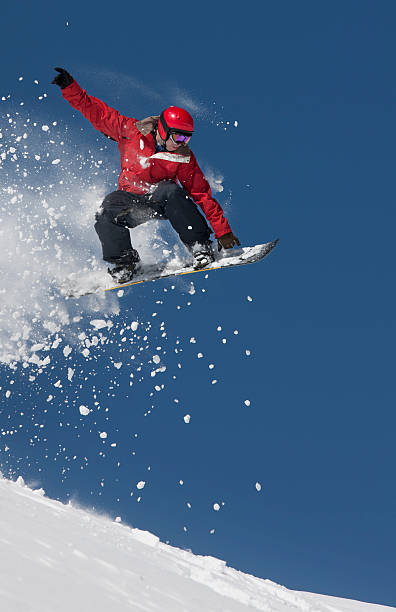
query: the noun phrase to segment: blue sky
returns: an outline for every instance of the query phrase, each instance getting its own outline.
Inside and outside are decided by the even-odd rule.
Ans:
[[[113,190],[119,161],[116,148],[106,143],[63,101],[56,87],[49,85],[53,66],[65,66],[83,87],[129,116],[145,117],[183,99],[194,103],[197,129],[191,145],[201,165],[223,175],[224,192],[219,196],[235,233],[245,245],[281,238],[278,249],[263,264],[194,277],[195,294],[190,296],[188,282],[165,282],[132,289],[120,300],[120,313],[108,335],[109,341],[88,361],[77,351],[67,359],[59,348],[45,373],[29,383],[27,368],[1,369],[2,389],[12,388],[14,394],[2,407],[3,435],[0,457],[3,471],[40,483],[49,495],[65,500],[71,498],[154,533],[175,545],[226,559],[230,565],[291,587],[396,606],[395,571],[395,399],[394,378],[395,300],[393,260],[395,130],[394,37],[395,5],[391,2],[248,2],[234,8],[227,3],[122,4],[72,3],[19,3],[2,10],[3,46],[9,57],[2,69],[0,96],[12,95],[0,108],[2,123],[23,99],[25,112],[65,129],[68,142],[83,154],[107,146],[99,179],[105,193]],[[119,332],[134,320],[148,328],[146,340],[136,338],[130,348],[151,356],[160,347],[168,370],[152,379],[148,360],[129,386],[133,362],[128,360]],[[94,401],[101,403],[93,425],[78,413],[80,403],[94,408]],[[83,301],[74,307],[83,316],[75,331],[90,328]],[[54,388],[69,366],[75,369],[73,380]],[[40,101],[32,83],[36,78],[48,97]],[[4,435],[11,425],[24,424],[17,436]],[[51,410],[45,413],[48,394],[56,394]],[[72,180],[88,183],[83,168]],[[147,481],[138,503],[137,481]],[[99,439],[98,430],[108,432],[108,439]],[[165,389],[155,393],[153,385],[162,383]],[[165,322],[167,337],[162,338],[161,321]],[[125,365],[117,371],[120,352]],[[182,417],[191,414],[189,425]]]

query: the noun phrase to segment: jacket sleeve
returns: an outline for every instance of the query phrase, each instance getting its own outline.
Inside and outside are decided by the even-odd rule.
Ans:
[[[117,111],[95,97],[88,95],[86,91],[81,88],[75,80],[73,83],[62,90],[62,96],[70,103],[72,107],[79,111],[90,121],[94,128],[98,130],[113,139],[119,141],[121,137],[121,127],[122,121],[126,119]]]
[[[180,164],[177,177],[181,184],[196,203],[201,207],[215,234],[216,239],[231,231],[230,227],[222,209],[218,202],[213,198],[211,189],[200,168],[193,153],[191,151],[191,158],[189,164]]]

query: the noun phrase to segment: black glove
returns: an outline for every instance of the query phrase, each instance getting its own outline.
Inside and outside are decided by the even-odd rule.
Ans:
[[[227,249],[232,248],[236,243],[239,247],[240,246],[240,242],[236,236],[231,232],[225,234],[218,239],[218,250],[219,252],[222,248]]]
[[[59,67],[55,67],[54,69],[58,72],[60,73],[52,80],[52,84],[58,85],[61,89],[63,89],[69,86],[74,80],[72,76],[64,69]]]

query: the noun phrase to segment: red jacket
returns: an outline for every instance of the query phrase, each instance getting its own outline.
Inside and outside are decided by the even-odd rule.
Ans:
[[[95,97],[90,96],[74,80],[73,83],[62,90],[62,95],[74,108],[78,110],[91,122],[94,127],[111,138],[118,142],[121,160],[121,171],[118,184],[119,190],[140,194],[149,192],[155,184],[163,180],[173,180],[180,183],[192,198],[202,209],[211,226],[215,233],[216,239],[231,231],[230,227],[218,202],[213,198],[211,189],[202,172],[192,151],[185,145],[178,148],[176,152],[155,152],[154,131],[158,117],[150,117],[141,121],[121,115],[120,113]]]

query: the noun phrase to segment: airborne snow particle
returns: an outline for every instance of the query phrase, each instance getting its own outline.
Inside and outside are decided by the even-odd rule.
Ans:
[[[63,352],[63,354],[66,358],[72,351],[72,350],[70,346],[68,345],[64,347]]]
[[[220,509],[220,505],[217,503],[216,502],[213,506],[213,508],[215,511],[219,511]]]
[[[244,403],[246,406],[250,406],[251,404],[250,400],[245,400]]]
[[[59,164],[61,160],[59,159],[54,159],[52,162],[53,165],[55,165]]]
[[[258,482],[256,482],[255,487],[258,492],[261,491],[262,487],[260,483]]]
[[[188,414],[187,413],[184,417],[184,421],[186,424],[190,423],[191,416]]]
[[[234,127],[238,127],[238,121],[234,121]]]
[[[248,295],[247,298],[248,301],[252,302],[252,297]]]
[[[99,434],[100,438],[105,439],[107,438],[107,432],[102,432]]]
[[[49,130],[49,126],[47,125],[43,125],[41,129],[46,132]]]
[[[145,481],[140,481],[136,484],[136,488],[140,490],[144,488],[146,483]]]
[[[131,329],[132,331],[136,331],[138,327],[138,323],[137,321],[133,321],[131,324]]]
[[[158,355],[154,355],[153,357],[153,361],[155,364],[159,364],[160,362],[160,357]]]
[[[197,358],[202,358],[203,356],[203,354],[202,353],[198,353],[197,356]]]
[[[246,355],[249,356],[251,355],[251,351],[248,349],[246,349],[245,352]]]
[[[90,412],[90,411],[86,406],[82,405],[79,408],[80,414],[84,416],[88,415]],[[101,436],[102,438],[102,434],[100,434]]]
[[[118,362],[113,364],[116,369],[120,369],[122,366],[122,362]]]
[[[106,321],[98,319],[98,320],[95,319],[90,321],[90,325],[91,325],[97,330],[101,329],[107,326]]]

